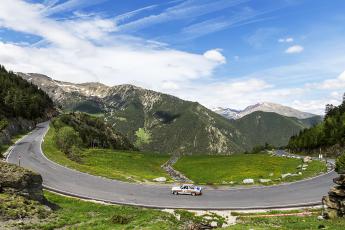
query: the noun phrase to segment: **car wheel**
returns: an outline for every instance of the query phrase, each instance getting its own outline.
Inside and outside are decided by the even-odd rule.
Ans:
[[[178,195],[178,192],[174,191],[173,193],[174,195]]]
[[[193,193],[190,194],[193,196],[195,196],[197,194],[193,192]]]

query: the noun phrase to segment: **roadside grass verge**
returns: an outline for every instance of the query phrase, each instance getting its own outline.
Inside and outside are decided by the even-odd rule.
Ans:
[[[210,156],[206,155],[190,156],[183,156],[174,166],[174,168],[181,172],[196,183],[200,184],[219,185],[223,185],[228,184],[232,185],[241,184],[243,180],[249,178],[254,179],[255,183],[259,183],[259,179],[271,179],[272,181],[266,184],[275,184],[285,182],[295,181],[310,177],[326,171],[326,166],[324,163],[317,161],[312,161],[304,172],[302,170],[302,175],[287,177],[283,179],[281,177],[282,174],[291,173],[297,173],[298,171],[297,167],[303,163],[300,159],[285,158],[273,156],[266,154],[237,154],[239,155],[225,156]]]
[[[45,192],[45,197],[51,202],[58,206],[58,209],[48,218],[37,224],[22,226],[22,228],[29,229],[158,229],[180,229],[180,222],[171,214],[156,210],[126,206],[110,205],[105,205],[57,195],[49,192]]]
[[[281,211],[257,213],[248,215],[249,214],[242,213],[238,216],[236,225],[225,228],[225,229],[240,230],[255,229],[255,230],[278,229],[288,230],[292,229],[296,230],[303,229],[325,229],[340,230],[344,229],[345,223],[345,218],[340,218],[329,220],[318,220],[317,217],[321,215],[321,210],[312,210],[312,208],[308,214],[308,210],[299,210]],[[276,216],[262,216],[268,214],[276,214]],[[283,216],[283,214],[290,214],[292,215]],[[282,214],[281,216],[278,214]]]
[[[107,149],[100,149],[96,148],[88,149],[82,149],[81,163],[78,163],[69,159],[66,155],[57,148],[54,139],[55,129],[51,126],[42,145],[43,152],[52,161],[73,169],[91,174],[119,180],[132,182],[145,181],[152,181],[152,179],[159,177],[165,177],[169,180],[170,179],[166,172],[160,167],[169,159],[169,155],[162,155],[136,152],[122,151]]]

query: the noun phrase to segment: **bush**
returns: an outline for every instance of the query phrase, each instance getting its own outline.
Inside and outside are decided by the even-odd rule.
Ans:
[[[80,147],[82,142],[80,137],[79,136],[78,132],[77,132],[71,127],[66,126],[61,128],[56,132],[56,134],[55,139],[57,147],[62,151],[67,154],[71,153],[72,151],[72,147],[75,146]]]
[[[111,222],[115,224],[119,224],[123,225],[127,224],[131,222],[132,218],[131,216],[127,216],[119,214],[115,214],[117,215],[113,215],[111,219]]]
[[[217,228],[221,228],[226,221],[225,218],[214,213],[205,214],[201,216],[197,216],[193,213],[188,211],[182,210],[175,210],[175,215],[179,215],[180,217],[180,221],[184,223],[186,227],[187,225],[187,229],[209,229],[216,228],[211,225],[212,221],[216,223]]]
[[[345,153],[344,153],[336,159],[336,164],[335,171],[339,173],[340,174],[341,174],[345,173]]]
[[[0,121],[0,131],[6,128],[8,124],[8,121],[5,119],[1,120]]]
[[[82,158],[83,154],[81,149],[80,148],[76,146],[72,146],[72,147],[67,154],[67,155],[70,159],[79,163],[82,163]]]

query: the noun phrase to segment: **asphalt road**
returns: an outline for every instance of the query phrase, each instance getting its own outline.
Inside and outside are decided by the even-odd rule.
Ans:
[[[321,204],[322,195],[326,195],[329,189],[332,185],[332,178],[336,177],[335,171],[312,179],[293,183],[274,186],[236,189],[205,189],[203,195],[194,197],[187,195],[183,195],[175,196],[170,193],[170,186],[161,186],[129,183],[117,181],[90,175],[72,170],[59,165],[47,159],[43,154],[41,150],[41,142],[48,128],[48,121],[38,125],[35,130],[16,144],[8,156],[7,162],[18,164],[19,156],[20,156],[21,166],[32,170],[41,174],[43,178],[43,184],[45,188],[61,193],[82,198],[108,202],[113,203],[135,205],[147,207],[164,208],[212,209],[233,209],[231,210],[295,207]]]

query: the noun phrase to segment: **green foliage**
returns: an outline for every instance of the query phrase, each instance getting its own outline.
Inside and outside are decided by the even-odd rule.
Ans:
[[[51,213],[52,212],[48,210],[42,205],[36,201],[30,200],[21,196],[12,194],[0,193],[0,221],[13,220],[27,218],[31,218],[36,217],[42,219],[48,217]]]
[[[7,119],[3,119],[1,120],[0,121],[0,131],[6,128],[8,124],[8,123]]]
[[[255,146],[250,153],[246,152],[244,153],[249,154],[253,154],[262,153],[268,150],[273,150],[275,147],[267,143],[266,143],[263,145]]]
[[[38,223],[31,223],[24,222],[21,228],[30,229],[76,229],[80,230],[87,229],[102,229],[106,230],[139,229],[168,230],[175,229],[182,229],[182,223],[175,218],[172,214],[158,210],[116,205],[105,205],[57,195],[49,192],[45,192],[45,195],[49,202],[53,203],[59,207],[50,218],[43,220]]]
[[[345,146],[345,101],[341,105],[337,106],[331,106],[327,109],[327,113],[322,123],[311,128],[303,130],[299,134],[292,137],[289,142],[288,146],[291,150],[298,151],[307,151],[318,148],[323,147],[329,147],[335,145]]]
[[[336,164],[335,171],[341,174],[345,173],[345,153],[344,153],[336,159]]]
[[[111,112],[105,113],[105,119],[118,131],[125,135],[143,151],[163,153],[220,153],[231,153],[244,151],[239,145],[242,141],[242,136],[227,119],[194,102],[184,101],[175,97],[138,88],[131,86],[121,86],[113,88],[111,96],[102,99],[102,103],[109,108]],[[141,142],[137,135],[142,133],[150,133],[149,143]]]
[[[139,128],[135,133],[136,137],[135,146],[138,148],[142,147],[146,144],[149,144],[151,141],[151,135],[149,131],[148,131],[143,128]]]
[[[215,213],[206,214],[199,216],[198,216],[191,212],[183,210],[174,210],[175,214],[180,216],[180,221],[184,223],[185,226],[194,226],[189,229],[207,229],[216,228],[211,225],[212,222],[215,222],[217,227],[220,228],[222,227],[225,222],[226,224],[226,220],[224,217],[220,216]]]
[[[58,163],[77,170],[91,174],[118,180],[134,182],[151,180],[158,177],[166,177],[169,181],[169,177],[161,167],[169,158],[169,155],[143,153],[130,151],[126,152],[117,150],[92,148],[87,149],[85,148],[80,149],[81,152],[79,161],[75,161],[58,149],[55,142],[55,134],[56,130],[52,125],[45,137],[42,147],[45,154],[49,159]]]
[[[80,137],[79,136],[78,132],[77,132],[71,127],[66,126],[61,128],[56,132],[55,139],[55,141],[58,148],[65,153],[68,154],[72,152],[72,147],[80,147],[82,142]]]
[[[345,225],[345,218],[340,218],[329,220],[321,220],[317,217],[323,214],[321,210],[307,210],[307,212],[310,215],[304,215],[306,210],[301,210],[296,215],[292,215],[290,213],[285,211],[277,213],[277,215],[270,215],[269,216],[270,212],[264,212],[252,214],[246,213],[242,215],[237,218],[237,224],[232,226],[227,227],[226,230],[241,230],[246,229],[265,230],[269,229],[290,230],[320,229],[339,230],[343,230]],[[290,215],[283,215],[285,214],[290,214]]]
[[[249,150],[259,146],[263,146],[267,143],[274,146],[278,147],[287,145],[291,136],[298,134],[303,129],[311,127],[311,125],[320,122],[321,118],[316,116],[311,118],[305,119],[300,119],[292,117],[286,117],[275,113],[258,111],[250,114],[239,119],[231,121],[246,137],[245,141],[246,149]]]
[[[107,148],[127,150],[131,150],[135,149],[128,139],[120,133],[116,132],[106,124],[103,118],[91,116],[87,114],[83,113],[71,113],[69,114],[63,114],[53,120],[52,125],[53,123],[54,128],[58,130],[65,126],[71,127],[77,132],[81,139],[84,147],[94,147]]]
[[[36,86],[24,80],[12,72],[8,72],[4,67],[0,65],[0,119],[6,117],[6,118],[21,117],[28,119],[34,119],[41,118],[45,116],[48,110],[53,110],[53,102],[46,93],[41,90]]]
[[[121,214],[116,214],[111,217],[111,222],[115,224],[118,224],[125,225],[131,222],[132,218],[133,217]]]

